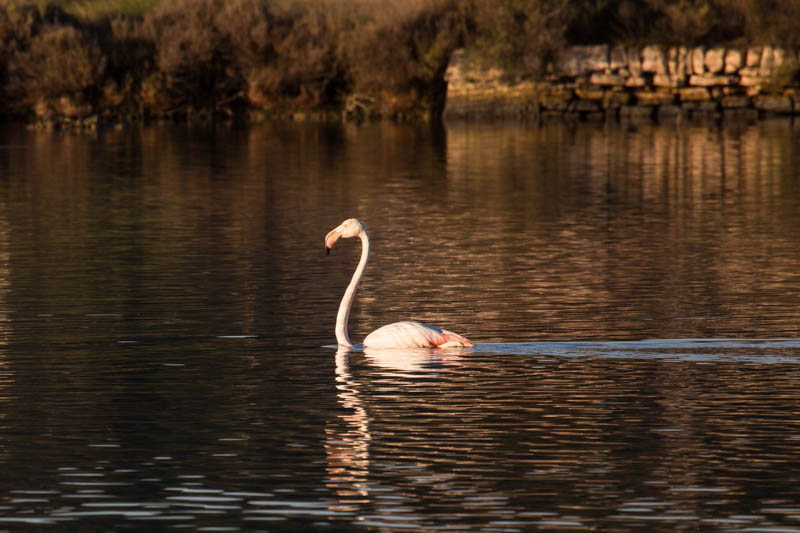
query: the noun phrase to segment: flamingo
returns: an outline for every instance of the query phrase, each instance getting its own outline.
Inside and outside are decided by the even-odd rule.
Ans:
[[[369,334],[363,341],[363,346],[367,348],[428,348],[439,347],[472,346],[471,342],[462,336],[439,327],[412,321],[401,321],[384,326]],[[348,328],[349,315],[355,295],[368,261],[370,242],[364,223],[355,218],[351,218],[344,221],[325,236],[326,253],[330,253],[333,244],[340,238],[360,237],[362,244],[362,250],[360,260],[341,301],[338,310],[335,330],[337,342],[340,346],[349,348],[353,346],[349,339]]]

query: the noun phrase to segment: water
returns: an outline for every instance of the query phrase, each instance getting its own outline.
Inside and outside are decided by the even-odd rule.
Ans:
[[[0,129],[0,530],[430,530],[521,531],[533,529],[800,531],[800,134],[792,121],[770,121],[738,126],[452,125],[441,128],[400,125],[266,125],[245,129],[160,126],[83,135]],[[423,320],[454,330],[478,342],[472,350],[340,353],[331,347],[336,307],[357,260],[358,243],[344,240],[325,258],[322,237],[350,215],[364,219],[371,233],[374,253],[350,319],[354,342],[381,325],[403,319]]]

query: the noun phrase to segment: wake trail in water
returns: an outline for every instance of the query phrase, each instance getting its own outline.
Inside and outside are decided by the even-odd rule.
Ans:
[[[790,338],[754,339],[707,338],[705,339],[657,339],[637,341],[526,342],[514,343],[478,343],[473,347],[472,352],[511,355],[545,355],[561,357],[591,357],[629,359],[660,359],[705,362],[732,361],[766,363],[800,364],[800,339]]]

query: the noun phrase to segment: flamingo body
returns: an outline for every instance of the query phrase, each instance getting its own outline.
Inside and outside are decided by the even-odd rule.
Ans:
[[[456,346],[472,346],[471,342],[462,336],[441,328],[417,322],[405,321],[383,326],[367,336],[363,343],[367,348],[424,348]],[[337,342],[340,346],[351,347],[347,325],[353,300],[368,260],[370,243],[366,229],[360,220],[353,218],[346,220],[327,234],[325,240],[326,250],[329,252],[334,243],[340,238],[360,237],[362,244],[361,257],[351,280],[340,303],[336,324],[336,334]]]
[[[412,321],[404,321],[386,325],[370,333],[363,341],[364,346],[370,348],[427,348],[449,346],[472,346],[471,342],[459,335],[439,327]]]

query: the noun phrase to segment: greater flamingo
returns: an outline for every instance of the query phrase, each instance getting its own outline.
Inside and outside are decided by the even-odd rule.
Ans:
[[[438,327],[417,322],[403,321],[384,326],[370,333],[363,341],[363,346],[369,348],[424,348],[458,346],[470,347],[472,343],[462,336]],[[337,342],[341,347],[352,347],[348,332],[349,313],[359,284],[367,264],[369,254],[370,240],[364,225],[359,219],[351,218],[344,221],[325,236],[326,253],[330,253],[330,249],[339,238],[359,237],[362,242],[361,258],[342,299],[338,310],[335,330]]]

